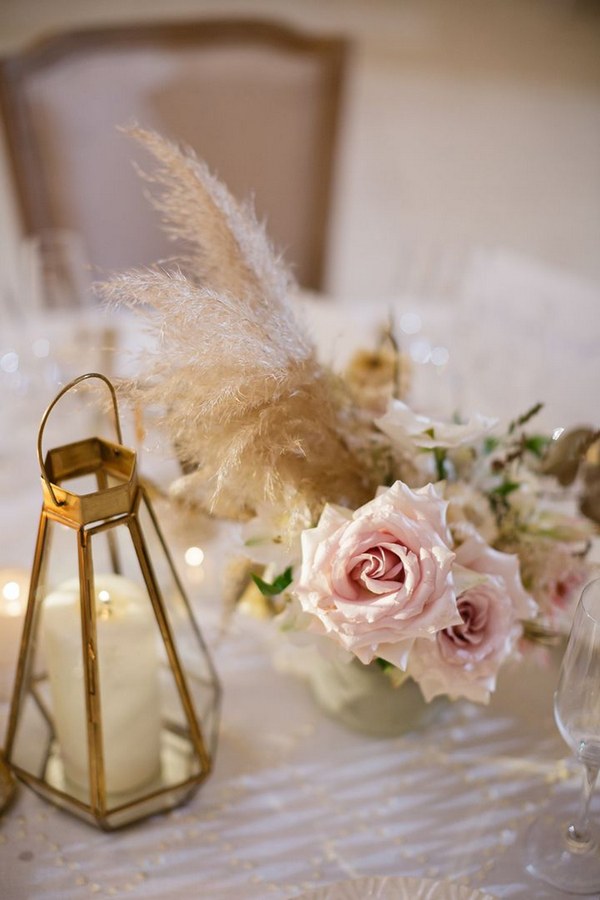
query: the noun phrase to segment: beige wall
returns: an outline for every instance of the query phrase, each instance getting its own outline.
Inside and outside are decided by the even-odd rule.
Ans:
[[[357,45],[348,96],[343,157],[340,164],[331,289],[337,293],[358,298],[393,295],[404,288],[415,244],[436,247],[504,246],[565,268],[600,285],[600,5],[562,0],[313,0],[261,0],[209,2],[173,0],[0,0],[0,50],[8,53],[49,30],[89,23],[237,12],[277,15],[313,29],[343,31],[355,36]],[[2,158],[0,213],[0,263],[5,281],[9,274],[16,238],[8,174]]]

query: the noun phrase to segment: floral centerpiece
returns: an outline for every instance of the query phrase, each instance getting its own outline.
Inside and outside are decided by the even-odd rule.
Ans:
[[[509,658],[523,651],[528,639],[545,641],[567,626],[580,588],[591,574],[587,553],[595,526],[579,515],[565,515],[542,499],[557,470],[553,442],[534,429],[536,406],[499,431],[495,420],[478,415],[468,420],[434,421],[406,404],[407,364],[388,327],[378,348],[359,354],[341,375],[321,364],[289,301],[292,278],[248,206],[240,205],[191,152],[183,152],[152,133],[133,132],[159,162],[151,178],[153,198],[169,232],[186,243],[179,261],[118,276],[102,287],[108,298],[140,309],[157,339],[142,361],[143,377],[122,386],[135,404],[161,407],[163,427],[186,472],[172,488],[173,499],[216,516],[241,521],[246,562],[237,566],[236,598],[251,573],[264,607],[285,630],[314,636],[314,641],[338,649],[344,658],[382,669],[396,685],[412,678],[428,701],[439,695],[486,702],[495,688],[499,670]]]

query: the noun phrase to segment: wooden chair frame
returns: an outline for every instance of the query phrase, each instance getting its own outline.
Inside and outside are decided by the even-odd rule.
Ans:
[[[314,283],[308,287],[322,288],[326,255],[327,236],[337,136],[339,125],[342,89],[349,48],[348,40],[337,37],[319,37],[306,34],[286,24],[258,19],[208,18],[203,20],[120,25],[74,30],[41,39],[17,55],[0,60],[0,113],[4,121],[7,143],[15,181],[21,224],[25,234],[34,234],[53,225],[47,188],[43,180],[38,147],[33,136],[31,113],[23,101],[22,86],[29,76],[42,70],[57,59],[72,57],[94,50],[125,46],[135,48],[158,46],[163,48],[208,45],[224,41],[246,43],[250,40],[304,54],[311,53],[323,58],[331,71],[327,128],[322,141],[318,214],[315,223],[320,251],[316,262]]]

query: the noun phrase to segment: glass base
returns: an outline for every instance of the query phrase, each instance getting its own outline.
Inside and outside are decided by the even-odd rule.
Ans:
[[[526,869],[530,874],[557,888],[573,894],[596,895],[600,892],[600,835],[592,828],[589,842],[579,844],[568,837],[568,824],[565,820],[548,816],[535,821],[527,834],[524,849]]]

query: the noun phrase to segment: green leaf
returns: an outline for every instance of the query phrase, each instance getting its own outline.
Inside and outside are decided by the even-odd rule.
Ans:
[[[483,450],[486,455],[491,454],[498,446],[500,442],[498,438],[491,436],[489,436],[484,439],[483,446]]]
[[[532,435],[534,436],[527,437],[524,442],[525,446],[528,450],[539,458],[543,457],[547,447],[550,442],[550,438],[544,435]]]
[[[516,490],[520,488],[520,483],[511,481],[505,481],[492,490],[491,493],[497,496],[501,497],[505,497]]]
[[[290,565],[285,571],[276,577],[272,583],[268,583],[254,573],[250,573],[254,582],[263,595],[269,597],[275,596],[281,593],[291,584],[293,576],[292,573],[293,571]]]

